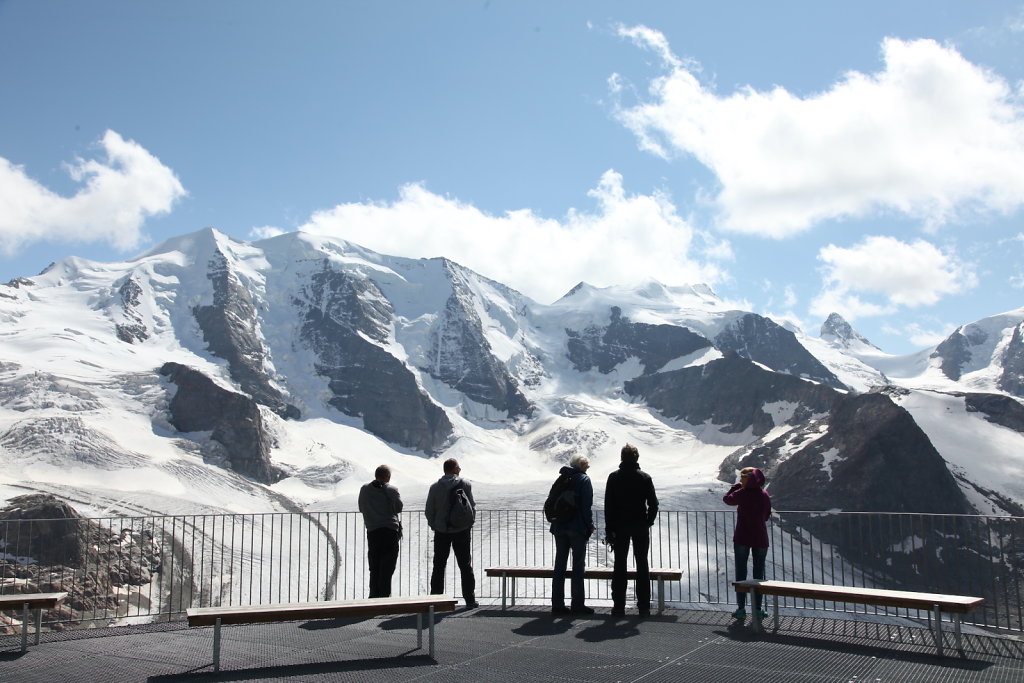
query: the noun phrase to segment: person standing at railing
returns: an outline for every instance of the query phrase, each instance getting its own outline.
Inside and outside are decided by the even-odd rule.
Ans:
[[[595,529],[592,512],[593,498],[593,485],[586,472],[590,465],[588,457],[576,453],[570,458],[569,465],[561,467],[556,487],[564,477],[573,494],[571,516],[566,520],[554,518],[549,529],[555,540],[554,573],[552,587],[552,613],[594,614],[594,609],[585,605],[585,593],[584,576],[587,542]],[[570,585],[571,607],[565,605],[565,577],[570,551],[572,556],[572,568]]]
[[[369,598],[390,597],[392,581],[399,553],[402,528],[400,514],[403,508],[403,503],[398,489],[390,484],[391,470],[387,465],[381,465],[375,469],[375,480],[361,486],[358,498],[358,507],[363,516],[367,534],[367,556],[369,568]]]
[[[434,532],[433,553],[433,564],[430,582],[431,594],[444,594],[445,574],[449,555],[453,550],[461,574],[462,592],[467,608],[472,609],[478,606],[475,596],[475,577],[472,566],[471,547],[471,531],[475,514],[475,503],[470,482],[459,477],[461,469],[456,459],[450,458],[443,463],[444,476],[430,486],[425,505],[425,515],[429,525]]]
[[[723,499],[726,504],[737,507],[736,522],[733,539],[734,547],[736,580],[745,580],[747,576],[748,557],[753,554],[753,579],[764,579],[766,558],[769,545],[769,538],[766,525],[771,513],[771,500],[769,494],[764,490],[765,476],[759,468],[747,467],[740,470],[740,481],[732,486]],[[732,615],[735,619],[743,620],[746,616],[746,593],[736,592],[737,608]],[[767,614],[762,608],[762,597],[760,593],[755,593],[755,608],[763,619]]]
[[[611,616],[624,616],[627,581],[627,561],[631,543],[636,567],[635,591],[639,616],[646,617],[650,615],[650,585],[648,554],[650,543],[650,528],[656,519],[659,505],[651,476],[640,469],[638,448],[627,443],[621,450],[619,468],[608,476],[605,493],[606,537],[613,547],[614,556],[612,586],[613,606]]]

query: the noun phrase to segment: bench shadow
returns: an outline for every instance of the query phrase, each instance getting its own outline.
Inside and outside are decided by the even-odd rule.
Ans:
[[[317,630],[341,628],[346,626],[368,621],[370,617],[347,617],[349,618],[326,619],[312,620],[300,624],[298,628],[306,630]]]
[[[394,630],[398,630],[415,629],[417,625],[417,615],[412,614],[401,615],[386,619],[381,621],[380,628],[387,631]],[[435,613],[435,625],[441,623],[444,619],[453,614],[453,612]],[[429,629],[429,617],[424,613],[422,624],[424,630]]]
[[[840,651],[846,654],[859,655],[880,660],[939,665],[951,669],[980,672],[992,667],[994,662],[983,660],[962,658],[957,655],[941,657],[935,654],[894,649],[891,645],[856,643],[841,640],[821,638],[810,634],[772,634],[768,632],[757,638],[750,629],[738,623],[729,625],[725,630],[717,629],[715,633],[736,642],[750,642],[761,641],[826,651]]]
[[[283,679],[305,676],[322,676],[354,672],[436,665],[436,661],[428,655],[412,655],[418,650],[410,650],[405,654],[388,657],[370,658],[316,663],[267,666],[245,669],[222,670],[216,674],[212,669],[212,664],[177,674],[166,674],[151,676],[146,679],[149,683],[168,683],[184,681],[244,681],[248,680]]]

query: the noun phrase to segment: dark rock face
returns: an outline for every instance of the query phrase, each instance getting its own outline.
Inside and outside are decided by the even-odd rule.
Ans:
[[[621,314],[621,309],[615,306],[610,308],[610,323],[605,327],[590,326],[580,331],[567,329],[568,341],[568,357],[578,371],[583,372],[595,367],[602,373],[606,374],[631,357],[638,357],[646,375],[655,372],[671,360],[711,346],[711,342],[702,336],[682,327],[671,325],[654,325],[632,322]]]
[[[1009,428],[1020,433],[1024,433],[1024,405],[1012,398],[999,394],[972,394],[965,395],[965,407],[970,412],[979,412],[984,414],[987,421]]]
[[[816,381],[838,389],[846,389],[845,385],[828,369],[800,344],[793,333],[765,317],[752,313],[747,313],[719,333],[714,340],[715,346],[722,351],[730,350],[779,372]]]
[[[268,485],[279,480],[283,474],[269,461],[270,441],[264,432],[262,418],[257,404],[248,396],[223,389],[199,371],[170,361],[160,368],[160,374],[168,377],[179,388],[170,402],[171,423],[181,432],[210,431],[212,440],[220,444],[225,452],[224,467]]]
[[[1003,371],[998,381],[998,388],[1015,396],[1024,397],[1024,334],[1022,330],[1024,324],[1018,324],[1012,334],[1011,339],[1002,356],[1002,363]]]
[[[381,347],[361,335],[381,343],[386,342],[393,309],[376,284],[368,280],[333,271],[325,264],[324,269],[314,275],[305,293],[306,301],[296,300],[295,304],[302,316],[301,338],[317,356],[316,372],[330,379],[328,386],[334,395],[328,404],[348,415],[362,418],[366,430],[389,442],[431,453],[439,451],[452,434],[452,426],[446,414],[420,389],[412,372],[404,364]]]
[[[965,334],[965,327],[960,327],[938,345],[930,358],[941,358],[940,368],[945,375],[955,381],[960,379],[963,367],[972,359],[971,345],[985,341],[985,334],[979,330],[974,330],[972,334]]]
[[[103,524],[109,520],[86,520],[67,503],[51,495],[31,494],[12,498],[0,512],[0,544],[5,554],[0,556],[0,580],[4,593],[69,592],[68,598],[57,610],[47,610],[43,620],[65,622],[52,625],[54,629],[66,628],[68,623],[85,619],[110,619],[127,613],[130,601],[143,599],[155,574],[162,569],[162,553],[152,526],[125,524],[124,519],[117,519],[117,528]]]
[[[423,369],[476,402],[492,406],[498,410],[507,412],[509,417],[526,416],[532,413],[532,406],[521,392],[515,379],[510,376],[505,366],[496,359],[484,334],[483,325],[474,305],[473,297],[455,268],[449,264],[448,270],[453,282],[453,293],[447,300],[445,308],[436,325],[431,352],[434,361],[432,367]]]
[[[120,340],[129,343],[142,342],[149,338],[149,334],[141,316],[137,311],[143,291],[140,285],[133,278],[127,277],[118,290],[126,322],[115,324],[116,334]]]
[[[827,413],[839,395],[835,390],[790,376],[767,371],[731,351],[726,357],[712,361],[704,365],[639,377],[625,383],[624,388],[629,395],[644,399],[648,405],[670,418],[678,418],[696,426],[709,421],[725,432],[737,433],[751,427],[754,436],[762,436],[776,426],[773,417],[763,409],[766,404],[785,402],[797,405],[788,423],[795,424],[810,419],[813,415]]]
[[[765,471],[774,503],[781,510],[826,510],[968,514],[973,511],[940,455],[909,413],[881,392],[857,395],[839,395],[827,417],[822,421],[731,457],[723,464],[720,476],[731,483],[736,467],[756,466]]]
[[[263,344],[254,327],[257,316],[251,295],[231,271],[223,254],[218,250],[209,264],[208,276],[213,286],[213,304],[209,306],[196,306],[192,312],[202,330],[209,352],[228,361],[230,375],[238,384],[242,390],[248,393],[259,403],[268,407],[282,417],[297,419],[300,415],[296,407],[285,402],[281,393],[271,383],[264,369],[266,354]]]

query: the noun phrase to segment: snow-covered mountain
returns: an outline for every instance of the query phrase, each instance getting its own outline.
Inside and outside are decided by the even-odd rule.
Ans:
[[[704,285],[672,287],[651,281],[636,287],[597,288],[581,283],[552,305],[544,305],[444,258],[410,259],[382,255],[340,240],[295,233],[247,244],[208,229],[168,241],[136,259],[116,264],[67,258],[38,275],[0,286],[0,501],[31,490],[56,493],[87,512],[113,512],[354,508],[354,493],[381,461],[391,464],[405,499],[415,505],[440,472],[439,457],[458,457],[487,507],[536,505],[561,462],[575,451],[589,455],[599,490],[627,440],[636,444],[668,507],[703,508],[719,506],[723,479],[732,480],[735,467],[754,462],[768,470],[774,497],[789,509],[912,510],[937,512],[1018,511],[1024,502],[1024,344],[1021,331],[1024,309],[965,325],[939,346],[901,358],[880,351],[834,314],[815,338],[724,302]]]

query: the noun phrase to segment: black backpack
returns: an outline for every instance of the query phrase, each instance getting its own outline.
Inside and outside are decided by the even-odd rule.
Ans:
[[[458,479],[450,490],[449,495],[449,508],[446,522],[449,529],[462,530],[471,527],[475,521],[475,511],[464,489],[462,480]]]
[[[575,517],[577,505],[575,479],[575,475],[560,475],[552,485],[544,505],[544,512],[548,522],[562,524],[569,522]]]

